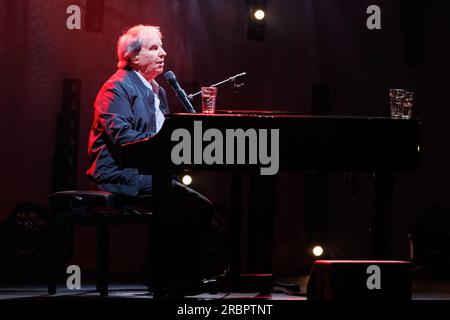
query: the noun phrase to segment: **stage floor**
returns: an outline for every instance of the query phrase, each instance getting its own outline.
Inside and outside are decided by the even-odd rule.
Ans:
[[[9,285],[0,285],[0,300],[19,300],[23,299],[28,300],[37,300],[84,299],[88,300],[97,299],[153,299],[152,294],[147,291],[145,286],[131,282],[112,282],[109,287],[109,297],[100,297],[96,291],[94,282],[83,284],[81,290],[69,290],[62,284],[58,287],[57,294],[50,296],[47,293],[47,289],[46,284],[26,285],[17,286]],[[230,292],[220,292],[216,294],[203,294],[186,297],[188,299],[207,300],[248,299],[277,300],[307,300],[306,295],[306,285],[308,280],[308,276],[295,276],[291,277],[285,277],[275,280],[285,283],[294,283],[300,286],[301,290],[298,294],[294,294],[287,291],[280,287],[275,287],[271,294],[265,295],[255,292],[250,293]],[[412,300],[450,300],[450,280],[441,281],[431,280],[414,280],[413,287]]]

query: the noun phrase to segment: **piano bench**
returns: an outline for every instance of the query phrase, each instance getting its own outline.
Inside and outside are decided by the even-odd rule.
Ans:
[[[91,225],[96,226],[96,290],[103,296],[108,296],[108,273],[109,229],[109,225],[119,225],[142,224],[147,225],[147,236],[149,236],[149,226],[152,220],[152,215],[150,211],[137,208],[126,201],[126,197],[121,197],[112,193],[101,191],[62,191],[51,194],[49,198],[50,211],[49,220],[49,264],[48,295],[56,294],[56,289],[58,280],[58,276],[64,263],[64,247],[62,246],[64,238],[64,234],[74,226],[79,225]]]

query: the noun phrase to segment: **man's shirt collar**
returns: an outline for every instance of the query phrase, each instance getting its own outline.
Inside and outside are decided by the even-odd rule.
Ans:
[[[152,82],[150,84],[147,79],[140,74],[141,73],[133,69],[133,72],[135,72],[141,80],[145,86],[151,90],[157,95],[159,94],[159,87],[158,83],[154,80],[150,81]]]

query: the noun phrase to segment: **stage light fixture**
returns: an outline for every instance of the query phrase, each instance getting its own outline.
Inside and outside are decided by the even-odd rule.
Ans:
[[[265,17],[265,11],[260,9],[259,9],[255,11],[254,15],[255,19],[259,20],[263,20]]]
[[[182,179],[182,183],[185,185],[189,185],[191,184],[193,180],[191,176],[189,175],[184,175]]]
[[[324,251],[323,247],[319,245],[315,245],[312,250],[312,252],[315,257],[319,257],[323,255]]]
[[[15,206],[12,212],[8,217],[6,221],[6,239],[16,253],[23,256],[30,255],[34,255],[38,254],[40,249],[46,246],[47,242],[47,222],[48,214],[44,208],[38,204],[33,202],[21,202]]]
[[[248,11],[248,19],[247,40],[260,41],[264,40],[265,34],[265,17],[267,13],[267,0],[246,0],[246,4]]]

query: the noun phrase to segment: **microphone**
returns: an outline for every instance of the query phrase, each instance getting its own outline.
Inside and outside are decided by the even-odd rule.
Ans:
[[[177,80],[175,74],[171,71],[167,71],[164,75],[167,81],[173,89],[177,95],[186,110],[190,113],[196,113],[195,109],[194,108],[190,102],[185,92],[180,86]]]

